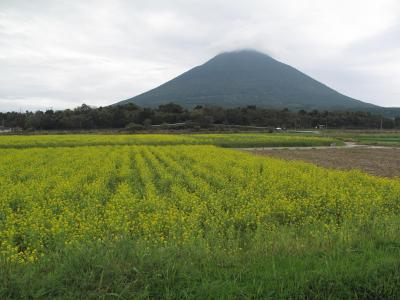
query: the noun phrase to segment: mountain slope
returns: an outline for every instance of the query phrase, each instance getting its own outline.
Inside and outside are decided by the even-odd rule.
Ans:
[[[156,88],[132,98],[120,102],[117,104],[133,103],[145,107],[153,107],[170,102],[176,103],[186,107],[193,107],[197,105],[212,105],[226,107],[234,107],[252,105],[261,107],[303,109],[370,109],[378,106],[359,101],[341,94],[290,66],[277,61],[267,55],[251,50],[238,51],[219,54],[204,64],[188,71]]]

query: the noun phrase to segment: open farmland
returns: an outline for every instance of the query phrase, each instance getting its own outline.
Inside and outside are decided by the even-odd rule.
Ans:
[[[270,149],[271,150],[256,149],[250,150],[253,154],[262,155],[290,160],[306,161],[324,167],[345,170],[357,169],[370,174],[373,175],[392,178],[395,177],[400,177],[400,148],[381,148],[359,147],[353,148],[345,148],[339,149],[335,148],[321,149],[286,149],[282,150]]]
[[[16,136],[0,136],[0,148],[18,148],[41,147],[58,147],[63,146],[67,147],[84,146],[117,145],[180,145],[184,144],[189,145],[204,145],[209,144],[224,147],[269,147],[282,146],[286,147],[297,146],[328,146],[332,143],[341,143],[333,137],[314,137],[290,135],[247,133],[245,134],[183,134],[179,135],[169,134],[146,134],[124,135],[94,135],[86,134],[66,135],[48,135]]]
[[[0,164],[0,298],[168,298],[172,299],[193,298],[201,299],[208,298],[398,298],[400,279],[399,263],[400,245],[398,238],[400,227],[400,181],[375,177],[356,171],[349,172],[330,170],[299,162],[288,162],[206,145],[147,146],[114,146],[1,149]]]

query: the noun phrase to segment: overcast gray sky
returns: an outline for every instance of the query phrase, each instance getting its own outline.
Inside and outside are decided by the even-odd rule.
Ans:
[[[110,104],[136,95],[156,86],[209,59],[220,52],[245,48],[253,48],[267,53],[279,60],[291,65],[344,94],[365,101],[384,106],[400,106],[400,0],[258,0],[234,1],[204,0],[198,1],[182,0],[160,1],[84,0],[0,0],[0,111],[54,108],[52,109],[72,108],[84,103],[97,106]]]

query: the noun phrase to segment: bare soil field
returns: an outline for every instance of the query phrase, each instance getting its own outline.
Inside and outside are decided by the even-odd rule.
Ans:
[[[354,169],[358,169],[373,175],[392,178],[395,177],[400,177],[400,148],[383,148],[379,149],[373,148],[344,148],[342,149],[335,148],[331,149],[317,149],[289,150],[291,149],[263,150],[259,149],[249,150],[249,152],[259,155],[265,155],[290,160],[299,160],[316,164],[323,167],[330,168],[347,170]]]

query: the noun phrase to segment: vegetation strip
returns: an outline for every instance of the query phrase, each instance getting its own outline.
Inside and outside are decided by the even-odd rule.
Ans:
[[[0,136],[0,148],[22,148],[45,147],[63,147],[96,146],[118,145],[122,146],[137,145],[214,145],[224,147],[234,147],[238,148],[247,147],[268,147],[283,146],[287,147],[296,146],[328,146],[333,143],[342,143],[332,137],[316,137],[289,135],[267,134],[245,134],[187,134],[183,135],[163,134],[146,134],[124,135],[52,135],[30,136]]]

